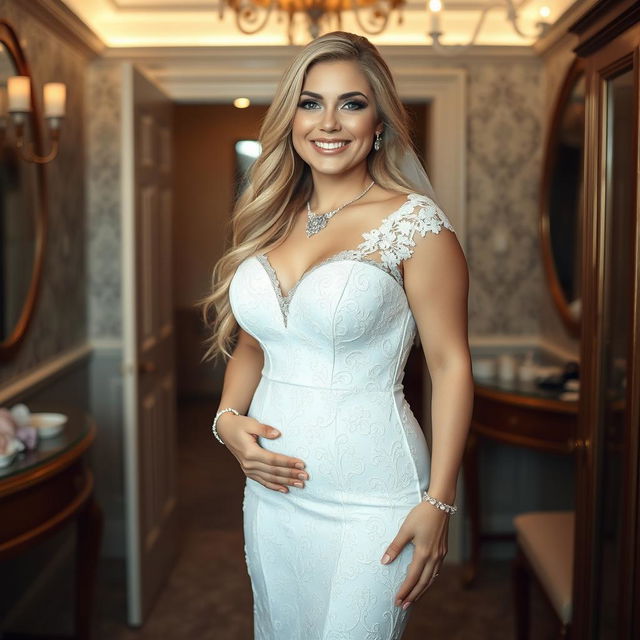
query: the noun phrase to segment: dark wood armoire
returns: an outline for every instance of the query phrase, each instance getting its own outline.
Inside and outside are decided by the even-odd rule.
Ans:
[[[572,637],[576,639],[637,640],[640,636],[640,484],[639,480],[640,412],[640,159],[639,139],[640,121],[640,2],[636,0],[609,0],[598,2],[569,28],[579,39],[574,51],[585,63],[586,95],[586,123],[584,169],[584,218],[582,228],[582,273],[581,386],[579,414],[580,451],[577,460],[577,492]]]

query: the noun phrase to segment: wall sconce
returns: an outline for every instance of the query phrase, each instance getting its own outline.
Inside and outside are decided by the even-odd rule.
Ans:
[[[41,156],[35,153],[33,142],[31,142],[29,148],[25,147],[24,133],[27,114],[31,112],[31,81],[29,76],[10,76],[7,83],[7,97],[0,97],[0,125],[4,123],[6,110],[3,102],[7,101],[6,109],[9,113],[15,130],[15,140],[16,148],[20,149],[23,157],[26,161],[41,164],[48,163],[56,157],[59,149],[59,141],[61,124],[65,114],[66,86],[62,83],[53,82],[44,84],[44,115],[48,125],[49,135],[51,142],[51,150],[47,155]]]

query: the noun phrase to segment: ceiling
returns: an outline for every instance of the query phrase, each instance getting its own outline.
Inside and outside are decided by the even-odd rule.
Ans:
[[[234,13],[227,9],[220,19],[218,0],[62,0],[109,48],[166,47],[208,47],[217,46],[234,47],[288,45],[286,18],[275,14],[269,18],[266,28],[253,35],[243,34],[236,25]],[[464,44],[470,39],[478,23],[483,5],[491,3],[492,8],[487,12],[475,44],[490,46],[531,46],[536,41],[536,37],[521,37],[513,28],[506,16],[507,0],[443,0],[443,10],[440,20],[443,44]],[[387,28],[380,34],[370,36],[362,31],[350,12],[344,16],[341,29],[365,34],[375,45],[391,45],[412,46],[430,44],[430,20],[426,7],[426,1],[409,0],[402,11],[403,23],[398,25],[398,12],[393,12]],[[540,19],[539,10],[546,6],[550,12],[545,21],[554,24],[570,6],[584,3],[576,0],[513,0],[519,8],[518,26],[526,34],[536,33],[535,25]],[[294,35],[294,44],[304,44],[310,39],[304,20],[299,20]],[[328,30],[340,28],[335,23]],[[362,19],[368,19],[365,11]]]

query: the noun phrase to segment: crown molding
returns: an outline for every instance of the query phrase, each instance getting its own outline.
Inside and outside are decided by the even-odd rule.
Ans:
[[[258,104],[269,104],[284,70],[301,46],[283,46],[227,47],[185,47],[169,48],[161,47],[107,48],[102,56],[106,59],[132,62],[159,85],[175,102],[205,103],[228,102],[239,96],[246,96]],[[430,46],[379,46],[378,48],[397,78],[401,94],[410,99],[426,76],[436,74],[442,69],[461,68],[471,59],[511,61],[515,59],[533,60],[537,57],[531,46],[514,47],[482,46],[477,47],[472,58],[468,56],[441,56],[434,54]]]
[[[38,19],[68,43],[74,46],[86,56],[91,58],[103,54],[106,48],[105,44],[96,33],[60,0],[29,0],[31,1],[22,5],[27,7],[25,10]]]

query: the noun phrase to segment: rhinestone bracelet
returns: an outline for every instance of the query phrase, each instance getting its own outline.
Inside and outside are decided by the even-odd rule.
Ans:
[[[427,491],[423,491],[422,501],[428,502],[433,505],[437,508],[446,512],[452,515],[456,513],[457,509],[457,506],[444,503],[434,498],[427,493]]]
[[[217,412],[212,425],[212,430],[213,434],[220,443],[224,445],[225,444],[219,435],[216,426],[217,422],[219,418],[223,413],[230,412],[234,413],[236,415],[240,415],[238,411],[230,407],[228,408],[222,409]]]

